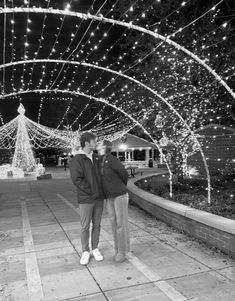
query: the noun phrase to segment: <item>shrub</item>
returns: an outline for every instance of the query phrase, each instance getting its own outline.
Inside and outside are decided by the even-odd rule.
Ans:
[[[173,196],[171,200],[191,207],[209,212],[226,217],[230,218],[235,219],[235,186],[230,183],[234,184],[230,176],[235,171],[228,171],[228,170],[222,174],[212,177],[212,189],[211,204],[208,204],[207,199],[207,180],[199,178],[192,178],[184,179],[180,181],[174,180],[173,185]],[[166,199],[170,199],[169,192],[169,182],[167,178],[155,177],[151,180],[144,182],[143,180],[138,182],[138,186],[143,189],[153,193]],[[226,181],[222,181],[223,178],[230,179]]]
[[[235,170],[234,165],[230,164],[226,164],[224,169],[221,169],[219,170],[220,174],[219,176],[221,181],[232,181],[235,177]]]

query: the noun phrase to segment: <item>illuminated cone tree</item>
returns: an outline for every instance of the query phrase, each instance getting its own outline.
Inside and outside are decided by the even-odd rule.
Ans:
[[[17,119],[18,122],[16,139],[15,150],[12,165],[15,167],[22,169],[22,170],[27,172],[34,171],[36,166],[36,160],[35,160],[32,148],[27,130],[24,116],[25,112],[25,108],[21,103],[18,109],[18,111],[19,115]]]

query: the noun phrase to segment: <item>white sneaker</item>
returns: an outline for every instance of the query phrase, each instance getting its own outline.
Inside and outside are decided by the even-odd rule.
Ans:
[[[98,248],[95,249],[91,251],[93,252],[91,252],[94,257],[96,261],[103,261],[104,259],[104,257],[103,257],[98,249]]]
[[[85,250],[82,254],[80,261],[80,264],[83,265],[87,265],[89,263],[90,257],[90,252],[86,251]]]

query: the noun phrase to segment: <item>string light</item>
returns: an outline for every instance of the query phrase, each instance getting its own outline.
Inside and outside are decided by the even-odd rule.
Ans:
[[[95,121],[95,128],[101,131],[103,129],[111,134],[115,125],[121,128],[121,119],[114,114],[103,118],[103,113],[106,107],[111,105],[124,111],[142,126],[145,125],[149,134],[151,130],[147,124],[158,110],[162,113],[166,110],[165,106],[172,108],[175,114],[172,118],[172,122],[177,126],[181,125],[181,132],[185,130],[186,134],[190,133],[192,142],[188,141],[188,147],[192,144],[196,136],[189,131],[197,123],[201,123],[204,115],[208,115],[207,120],[213,121],[215,118],[211,116],[215,111],[214,107],[209,113],[208,108],[212,107],[211,99],[207,101],[207,88],[210,83],[215,88],[211,97],[217,97],[218,85],[222,84],[234,99],[234,93],[224,80],[209,66],[210,58],[208,53],[205,57],[204,52],[209,48],[224,42],[231,37],[226,34],[214,44],[203,44],[200,48],[196,38],[197,49],[194,53],[169,38],[177,33],[182,36],[183,31],[190,26],[194,27],[196,21],[202,18],[212,10],[214,19],[218,11],[217,7],[221,0],[208,11],[190,23],[175,30],[173,34],[166,37],[148,29],[152,24],[146,24],[146,28],[135,23],[143,24],[148,10],[153,9],[152,5],[145,11],[141,11],[135,21],[132,16],[136,16],[135,10],[139,10],[137,0],[130,5],[124,15],[120,15],[120,19],[115,21],[110,9],[104,17],[100,12],[79,13],[73,12],[70,3],[64,5],[64,10],[49,8],[49,0],[46,8],[29,8],[29,1],[25,1],[25,7],[17,8],[13,7],[13,2],[11,8],[0,8],[0,13],[13,14],[24,11],[28,16],[24,44],[24,55],[21,64],[23,64],[23,76],[21,80],[22,86],[16,91],[14,83],[14,74],[11,79],[13,93],[3,94],[3,98],[8,95],[14,96],[27,91],[26,85],[31,86],[31,91],[41,91],[41,93],[47,93],[51,90],[84,96],[89,93],[104,99],[102,108],[87,123],[88,128]],[[117,25],[123,26],[123,32],[131,34],[136,31],[144,35],[158,39],[162,41],[154,50],[156,56],[160,57],[162,64],[169,65],[172,69],[171,75],[165,70],[160,70],[161,76],[157,82],[155,77],[159,70],[159,66],[147,73],[142,72],[137,78],[135,74],[125,78],[124,73],[141,64],[146,57],[137,57],[133,65],[128,62],[128,55],[132,55],[133,51],[138,52],[140,41],[134,41],[132,47],[119,56],[118,60],[110,62],[108,55],[122,37],[127,38],[122,33],[115,42],[104,49],[105,53],[102,53],[101,59],[97,59],[94,53],[101,49],[101,45],[109,35],[111,28]],[[59,37],[62,31],[63,21],[66,16],[77,17],[83,21],[91,20],[90,24],[96,21],[96,26],[86,28],[84,34],[85,42],[81,39],[78,48],[74,43],[81,24],[75,26],[68,34],[71,38],[69,43],[63,51],[59,52]],[[57,28],[57,32],[48,56],[43,60],[38,60],[38,55],[44,39],[44,22],[49,14],[59,15],[61,23]],[[31,21],[33,14],[29,19],[29,13],[44,13],[44,19],[38,51],[34,53],[36,60],[31,60],[29,55],[32,45],[28,37],[31,31]],[[214,81],[209,76],[204,88],[201,82],[197,88],[188,82],[194,69],[202,72],[202,67],[214,76]],[[199,110],[192,113],[192,125],[188,126],[190,120],[184,119],[190,107],[195,105],[193,99],[196,94],[196,100],[203,96],[202,101],[195,107]],[[14,57],[14,18],[12,18],[12,60],[11,65],[13,75],[18,63]],[[88,97],[89,101],[74,120],[73,124],[80,121],[81,116],[85,116],[86,112],[94,98]],[[102,71],[93,80],[92,84],[88,88],[86,84],[90,81],[89,72],[93,69]],[[38,78],[38,86],[33,81],[33,72],[37,65],[41,68],[41,74]],[[62,125],[69,111],[72,102],[71,98],[58,125],[57,129]],[[86,67],[82,81],[78,84],[75,80],[82,68]],[[176,91],[169,85],[173,82],[182,83],[183,89]],[[190,1],[183,1],[174,12],[178,14]],[[44,97],[41,97],[37,123],[40,124],[43,101]],[[226,75],[226,81],[231,77],[231,66],[221,73]],[[30,66],[30,81],[24,81],[24,75]],[[113,77],[106,80],[102,76],[108,73],[113,73]],[[102,31],[102,23],[112,24],[108,28]],[[220,26],[221,30],[225,30],[229,21]],[[158,86],[163,87],[160,97],[157,92]],[[109,92],[118,83],[120,88]],[[7,64],[1,66],[5,73]],[[159,105],[155,95],[162,100]],[[162,126],[167,126],[163,117]],[[50,68],[53,61],[55,64],[55,68]],[[148,93],[154,91],[154,95],[146,93],[146,88]],[[166,20],[167,27],[169,17],[167,15]],[[220,120],[220,116],[216,116],[216,120]],[[45,80],[49,73],[50,79]],[[194,54],[200,52],[200,57]],[[145,89],[144,96],[141,88]],[[179,69],[185,73],[183,76]],[[134,126],[130,122],[128,126]],[[164,88],[163,82],[167,83]],[[108,2],[104,0],[103,5]],[[110,116],[114,117],[112,122]],[[232,107],[229,104],[228,110]],[[52,61],[52,57],[57,58]],[[80,59],[80,63],[75,61]],[[203,116],[199,116],[202,111]],[[179,111],[183,113],[178,115]],[[188,149],[185,153],[189,153]]]
[[[24,171],[33,171],[36,167],[36,160],[35,160],[32,148],[26,127],[26,124],[24,118],[25,109],[21,104],[18,109],[19,115],[16,119],[15,121],[17,124],[16,140],[15,145],[15,149],[12,164],[13,167],[22,169]]]

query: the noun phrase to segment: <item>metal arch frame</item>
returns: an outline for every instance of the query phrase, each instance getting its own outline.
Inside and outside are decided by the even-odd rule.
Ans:
[[[78,95],[86,97],[92,100],[100,102],[105,104],[106,105],[111,107],[120,112],[126,116],[130,119],[138,126],[142,129],[147,136],[151,139],[158,149],[164,160],[166,164],[169,173],[170,191],[170,195],[172,198],[172,173],[169,165],[164,155],[160,146],[157,142],[152,136],[137,120],[127,113],[120,108],[110,103],[106,100],[103,98],[99,98],[77,91],[62,90],[56,89],[50,89],[52,90],[46,89],[34,89],[36,90],[32,90],[20,91],[11,93],[3,95],[0,96],[0,99],[23,94],[32,93],[43,93],[47,92],[62,93],[66,94],[66,93],[74,95]],[[207,176],[208,184],[208,203],[210,203],[211,199],[210,200],[211,194],[210,188],[211,190],[210,183],[210,177],[208,178]]]
[[[207,176],[208,184],[208,201],[210,204],[211,196],[211,188],[209,168],[208,167],[205,156],[200,143],[196,137],[194,133],[189,126],[185,121],[181,115],[167,100],[154,90],[141,82],[129,76],[117,71],[110,69],[106,67],[101,67],[101,66],[88,63],[84,62],[69,61],[65,60],[47,59],[42,59],[34,60],[36,59],[32,60],[25,60],[4,64],[0,65],[0,69],[1,69],[15,65],[30,63],[41,63],[46,62],[68,64],[79,65],[93,68],[98,69],[109,72],[128,79],[128,80],[132,81],[146,89],[162,100],[179,118],[187,128],[197,144],[202,157]],[[51,89],[37,89],[40,90],[47,91],[51,91]],[[67,90],[63,90],[69,93],[71,93],[72,91]],[[155,142],[151,135],[148,133],[149,134],[151,139]],[[54,89],[53,91],[59,91],[58,89]],[[111,105],[110,103],[106,101],[106,104],[110,104]],[[115,110],[119,108],[115,106]],[[1,96],[0,96],[1,99],[3,97]],[[29,91],[31,90],[26,90]]]
[[[121,26],[139,31],[145,33],[161,40],[173,46],[177,49],[182,51],[188,55],[200,64],[212,74],[225,88],[235,100],[235,94],[231,88],[227,84],[214,70],[201,59],[196,55],[184,47],[172,40],[168,37],[165,37],[153,31],[147,29],[143,27],[122,21],[117,20],[105,17],[101,14],[97,15],[93,15],[89,13],[83,13],[66,10],[62,10],[50,8],[32,7],[17,7],[13,8],[0,8],[0,14],[21,13],[42,13],[60,15],[64,15],[76,17],[87,20],[87,19],[91,19],[96,20],[101,22],[105,22]]]
[[[25,94],[30,93],[42,93],[47,92],[62,93],[66,94],[66,93],[74,95],[78,95],[86,97],[92,100],[106,104],[108,106],[110,106],[116,110],[120,112],[130,119],[145,132],[145,133],[153,142],[156,146],[163,158],[166,164],[169,173],[170,189],[170,195],[172,198],[172,173],[169,165],[164,155],[160,146],[147,130],[143,127],[141,123],[140,123],[134,118],[130,115],[121,109],[110,103],[106,100],[103,98],[99,98],[77,91],[62,90],[56,89],[36,89],[34,90],[29,90],[14,92],[9,94],[5,94],[0,96],[0,99],[17,95]]]

